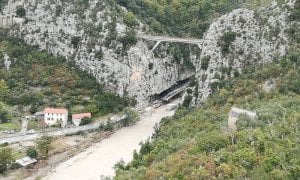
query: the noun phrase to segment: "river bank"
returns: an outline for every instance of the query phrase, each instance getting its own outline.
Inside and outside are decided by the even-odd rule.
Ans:
[[[86,179],[93,180],[100,179],[105,176],[111,177],[114,176],[114,171],[113,167],[116,163],[122,159],[125,163],[132,161],[132,155],[134,150],[139,150],[140,147],[139,142],[144,141],[151,136],[154,131],[153,127],[164,117],[171,116],[175,114],[175,110],[169,110],[168,105],[163,105],[158,108],[154,109],[151,115],[142,115],[141,120],[134,125],[134,126],[122,128],[113,134],[111,136],[92,146],[83,152],[60,164],[56,167],[50,171],[46,177],[43,178],[46,180],[63,180],[67,179],[78,180]],[[171,103],[178,104],[179,100],[177,100]]]

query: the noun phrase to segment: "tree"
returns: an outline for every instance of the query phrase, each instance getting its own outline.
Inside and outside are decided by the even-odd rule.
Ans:
[[[253,149],[247,148],[243,148],[238,150],[234,153],[233,154],[233,160],[235,163],[240,165],[247,169],[252,169],[255,164],[257,160],[255,151]]]
[[[208,69],[208,67],[210,60],[211,57],[210,56],[206,56],[202,58],[201,65],[201,69],[206,70]]]
[[[124,159],[123,161],[122,159],[114,165],[114,168],[116,171],[122,169],[120,170],[124,170],[126,166],[125,161],[124,163]]]
[[[136,19],[133,13],[131,12],[129,12],[125,14],[124,21],[125,24],[131,27],[136,26],[138,24]]]
[[[0,100],[0,123],[5,123],[8,121],[7,114],[9,114],[5,111],[3,103],[2,104]]]
[[[6,83],[3,79],[1,80],[0,81],[0,100],[5,98],[6,97],[8,92],[8,88]]]
[[[213,151],[217,151],[222,148],[225,148],[229,143],[228,138],[222,134],[218,132],[215,131],[207,133],[205,136],[200,137],[197,144],[200,151],[205,151],[203,152],[209,153]]]
[[[36,143],[36,148],[41,158],[47,158],[48,156],[49,151],[52,147],[51,144],[53,140],[53,138],[49,136],[43,136],[37,140]]]
[[[8,165],[12,163],[13,161],[14,163],[14,158],[12,154],[12,149],[8,148],[4,148],[0,149],[0,173],[2,174],[6,172],[8,168]]]
[[[79,44],[81,38],[78,36],[73,37],[71,39],[71,43],[73,46],[73,48],[78,48]]]
[[[36,113],[38,110],[38,105],[34,104],[32,104],[29,109],[29,112],[32,114]]]
[[[235,41],[236,37],[236,33],[234,32],[225,32],[218,42],[218,46],[220,46],[223,53],[227,53],[229,52],[229,48],[232,42]]]
[[[81,119],[80,125],[84,125],[88,124],[92,122],[92,119],[88,117],[85,117]]]
[[[184,102],[183,100],[182,106],[186,108],[190,108],[189,107],[193,98],[193,97],[194,96],[188,95],[184,97]]]
[[[32,158],[37,158],[38,156],[37,150],[33,147],[29,147],[26,151],[26,155]]]
[[[140,120],[139,114],[135,111],[129,108],[125,108],[123,111],[126,116],[125,121],[125,126],[129,126],[134,124],[138,121]]]
[[[130,30],[126,32],[125,36],[121,38],[121,42],[123,45],[123,50],[128,50],[131,46],[136,44],[137,43],[136,32],[135,34],[134,30]]]
[[[16,12],[17,16],[21,17],[25,17],[26,15],[26,11],[24,7],[22,6],[18,6],[16,10]]]
[[[109,119],[109,122],[108,120],[106,124],[103,128],[103,130],[106,131],[112,131],[114,127],[113,128],[113,124]]]
[[[232,179],[234,174],[234,169],[229,165],[225,163],[223,163],[218,167],[216,169],[217,174],[218,172],[218,176],[219,176],[226,179]]]

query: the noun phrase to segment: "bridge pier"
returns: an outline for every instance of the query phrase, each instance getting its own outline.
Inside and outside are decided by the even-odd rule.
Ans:
[[[151,52],[153,52],[161,42],[162,41],[157,41],[155,45],[152,49]]]

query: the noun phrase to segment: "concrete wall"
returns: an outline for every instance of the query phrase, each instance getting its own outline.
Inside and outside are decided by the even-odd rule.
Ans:
[[[20,24],[24,22],[24,19],[23,18],[15,17],[11,15],[0,15],[0,27],[7,27],[11,26],[15,24]]]

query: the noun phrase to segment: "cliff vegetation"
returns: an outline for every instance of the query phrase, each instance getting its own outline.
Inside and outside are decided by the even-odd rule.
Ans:
[[[213,179],[217,178],[226,179],[297,179],[300,175],[299,139],[300,139],[299,125],[300,121],[300,62],[299,55],[291,54],[254,72],[251,71],[239,77],[225,81],[214,92],[202,107],[194,109],[179,108],[174,117],[163,119],[153,136],[154,140],[145,142],[139,152],[134,152],[134,159],[127,165],[121,162],[116,165],[117,173],[116,179],[158,179],[162,178],[169,179]],[[237,125],[238,129],[234,132],[228,131],[227,125],[228,113],[232,106],[235,106],[257,112],[258,118],[251,120],[246,116],[240,117]],[[266,88],[266,84],[270,85],[270,89]]]
[[[1,119],[2,120],[16,116],[21,116],[22,112],[27,113],[29,112],[34,113],[42,109],[46,106],[57,107],[65,107],[74,112],[78,112],[83,111],[90,112],[94,115],[104,115],[108,113],[121,111],[125,107],[134,102],[127,98],[122,98],[109,92],[106,92],[103,86],[91,75],[87,72],[82,70],[72,61],[68,61],[64,58],[59,56],[54,56],[45,51],[40,51],[36,48],[25,44],[23,40],[16,38],[7,37],[5,31],[1,31],[0,34],[0,96],[0,100],[5,107],[1,109],[7,109],[5,118]]]

